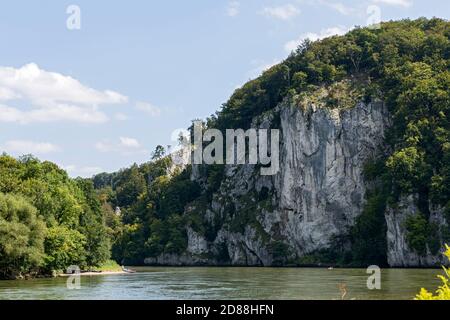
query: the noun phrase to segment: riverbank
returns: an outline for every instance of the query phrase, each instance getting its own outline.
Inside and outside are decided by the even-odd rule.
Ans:
[[[110,275],[118,275],[122,274],[133,273],[123,269],[119,264],[112,260],[108,260],[97,267],[93,267],[79,270],[78,274],[82,276]],[[17,280],[23,280],[40,279],[62,277],[68,277],[76,273],[68,273],[63,270],[54,270],[52,271],[39,271],[31,273],[21,274],[23,273],[4,275],[0,275],[0,281]]]
[[[76,275],[83,276],[95,276],[114,275],[129,274],[129,272],[121,271],[100,271],[98,272],[83,272],[79,273],[71,274],[62,273],[57,275],[59,277],[68,277]]]
[[[90,270],[81,270],[77,275],[83,276],[87,276],[110,275],[115,275],[126,274],[130,273],[125,270],[116,262],[112,260],[107,260],[109,261],[104,262],[101,266],[89,269]],[[69,273],[61,272],[56,274],[59,277],[68,277],[74,275],[73,273]]]

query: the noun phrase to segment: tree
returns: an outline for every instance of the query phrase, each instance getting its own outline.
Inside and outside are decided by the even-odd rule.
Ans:
[[[45,250],[47,254],[46,261],[46,267],[50,270],[61,270],[65,271],[69,266],[74,265],[81,267],[86,265],[86,253],[84,248],[86,241],[86,237],[78,231],[69,229],[69,228],[62,226],[57,226],[49,229],[45,241]]]
[[[419,184],[421,176],[424,172],[423,168],[425,167],[424,160],[424,155],[416,147],[410,147],[397,151],[387,160],[386,165],[390,171],[394,182],[402,193],[408,194],[414,191]]]
[[[165,151],[166,152],[164,147],[160,145],[158,145],[155,149],[155,150],[152,154],[152,160],[158,160],[162,159],[165,155]]]
[[[292,83],[294,87],[297,91],[301,91],[302,90],[306,87],[307,83],[307,75],[305,72],[301,71],[300,71],[296,73],[295,73],[292,79]]]
[[[96,267],[110,258],[110,251],[111,247],[101,209],[101,205],[97,195],[92,181],[83,179],[77,179],[76,182],[79,188],[83,191],[84,199],[82,203],[83,211],[83,215],[80,217],[79,230],[86,238],[86,263],[88,267]]]
[[[122,234],[114,244],[112,251],[113,258],[121,264],[138,264],[143,263],[145,256],[145,247],[144,243],[145,239],[144,232],[144,228],[142,224],[135,223],[137,224],[129,224],[125,225],[123,229]]]
[[[102,220],[98,220],[102,218],[98,218],[93,212],[86,212],[83,218],[80,228],[79,228],[82,234],[85,238],[84,246],[86,250],[85,257],[85,265],[88,267],[97,267],[110,258],[110,251],[111,247],[107,232]]]
[[[10,195],[6,195],[0,192],[0,278],[13,278],[33,272],[37,272],[44,263],[44,239],[46,231],[45,223],[37,214],[37,210],[27,200],[20,196]]]
[[[130,169],[125,170],[118,175],[115,187],[117,203],[118,207],[126,207],[132,205],[145,190],[146,188],[146,182],[144,178],[137,165],[133,165]]]

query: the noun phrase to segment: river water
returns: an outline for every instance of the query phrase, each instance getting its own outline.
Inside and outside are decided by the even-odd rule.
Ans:
[[[100,299],[104,300],[123,299],[131,300],[140,299],[320,299],[341,299],[340,286],[345,285],[347,293],[345,299],[412,299],[422,286],[433,291],[440,284],[436,276],[441,271],[434,269],[384,269],[381,274],[381,290],[368,290],[366,285],[368,276],[365,269],[335,269],[331,270],[316,268],[237,268],[219,267],[189,268],[143,267],[136,268],[139,272],[134,274],[89,276],[81,277],[81,288],[77,290],[69,290],[66,285],[67,279],[63,278],[8,281],[0,281],[0,299],[77,299],[81,300]]]

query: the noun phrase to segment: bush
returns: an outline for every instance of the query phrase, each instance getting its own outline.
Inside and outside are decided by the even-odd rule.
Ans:
[[[441,244],[439,238],[439,227],[436,223],[431,223],[420,213],[413,216],[408,217],[405,223],[406,225],[406,240],[410,248],[414,250],[421,255],[425,255],[427,251],[427,247],[429,248],[432,254],[436,254],[440,250]]]
[[[416,296],[415,300],[450,300],[450,269],[443,267],[444,273],[445,271],[445,276],[440,276],[442,275],[437,276],[442,280],[442,285],[437,289],[436,294],[431,293],[426,290],[427,289],[422,288],[420,293]],[[447,244],[446,247],[446,252],[444,253],[446,257],[450,260],[450,248]]]

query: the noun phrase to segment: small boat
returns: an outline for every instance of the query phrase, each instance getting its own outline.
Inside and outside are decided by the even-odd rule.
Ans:
[[[131,269],[125,268],[123,265],[122,267],[122,271],[128,273],[136,273],[136,271]]]

